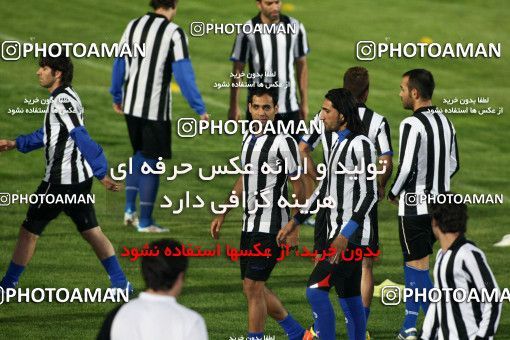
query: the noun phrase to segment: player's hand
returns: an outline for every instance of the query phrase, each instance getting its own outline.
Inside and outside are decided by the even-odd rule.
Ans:
[[[330,263],[334,264],[338,264],[341,258],[341,255],[343,251],[347,248],[348,243],[348,239],[344,236],[341,234],[332,242],[331,247],[332,247],[336,249],[336,253],[334,257],[329,259]]]
[[[301,120],[306,121],[309,113],[309,109],[307,104],[300,104],[299,111],[299,115]]]
[[[0,140],[0,152],[8,151],[13,149],[16,148],[16,142],[13,140],[8,140],[2,139],[4,140]]]
[[[278,246],[281,246],[287,244],[291,244],[287,241],[292,241],[290,238],[291,233],[296,229],[297,225],[297,224],[292,218],[283,228],[282,227],[278,233],[276,238]]]
[[[100,181],[106,189],[112,191],[116,192],[121,190],[123,186],[120,184],[111,179],[109,176],[105,176],[104,178],[100,180]]]
[[[231,107],[228,113],[228,118],[229,120],[233,120],[237,121],[240,119],[241,115],[241,111],[239,106],[234,106],[236,107]]]
[[[200,116],[200,120],[210,121],[209,120],[209,116],[207,112],[206,112],[201,115]]]
[[[379,184],[377,188],[378,194],[378,201],[382,201],[384,199],[385,195],[385,188],[380,185]]]
[[[219,233],[222,225],[224,221],[225,217],[224,215],[218,215],[211,223],[210,227],[211,235],[214,239],[219,239]]]
[[[113,105],[112,106],[114,111],[119,114],[123,115],[124,113],[122,109],[122,104],[118,103],[113,103]]]
[[[286,243],[292,248],[290,249],[296,248],[299,244],[299,238],[300,232],[299,227],[296,227],[295,229],[288,234],[286,238]]]

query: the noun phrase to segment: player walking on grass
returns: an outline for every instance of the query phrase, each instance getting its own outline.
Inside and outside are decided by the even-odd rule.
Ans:
[[[41,58],[37,73],[40,85],[48,90],[51,95],[46,111],[43,127],[28,135],[19,136],[16,140],[0,140],[0,151],[16,150],[25,153],[44,147],[46,159],[46,167],[45,176],[35,194],[45,196],[90,195],[94,175],[108,190],[118,191],[121,186],[107,176],[107,162],[101,147],[91,139],[83,124],[83,108],[79,97],[71,85],[73,74],[73,66],[70,58],[63,56]],[[72,220],[83,237],[92,247],[108,274],[113,288],[132,289],[120,266],[112,245],[99,226],[96,217],[93,203],[65,203],[49,204],[44,200],[30,205],[26,218],[21,226],[15,249],[7,271],[0,284],[4,288],[14,288],[17,284],[20,276],[33,256],[38,238],[48,224],[62,212],[66,213]]]
[[[278,203],[282,196],[287,198],[287,181],[290,176],[296,176],[300,166],[297,144],[290,135],[280,134],[265,134],[253,135],[247,134],[243,139],[241,160],[243,168],[250,165],[253,170],[251,174],[240,175],[232,190],[238,198],[243,197],[244,204],[243,227],[240,246],[241,250],[252,250],[258,242],[261,250],[270,249],[271,257],[242,257],[240,261],[243,290],[248,302],[248,340],[262,340],[267,313],[280,324],[290,339],[302,339],[305,330],[286,310],[276,295],[265,285],[281,254],[276,239],[277,232],[289,221],[290,211],[288,207],[282,208]],[[269,121],[273,121],[278,111],[278,94],[274,89],[256,88],[251,93],[249,99],[249,108],[254,121],[260,121],[263,127]],[[214,218],[211,224],[211,235],[218,240],[220,230],[228,211]],[[296,199],[303,202],[301,176],[290,179]],[[279,164],[286,164],[285,171],[277,172]],[[261,170],[269,165],[271,172],[264,174]],[[294,236],[294,246],[297,242],[297,230]]]

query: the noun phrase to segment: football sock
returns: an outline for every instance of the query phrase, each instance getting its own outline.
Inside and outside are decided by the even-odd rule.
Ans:
[[[403,327],[403,329],[415,328],[420,306],[420,303],[415,301],[414,292],[413,292],[412,296],[406,299],[405,306],[405,317]],[[416,269],[407,265],[404,266],[405,282],[405,287],[411,289],[419,288],[418,283],[418,275],[419,271]]]
[[[15,286],[18,282],[19,278],[26,267],[17,264],[12,261],[11,261],[5,275],[0,283],[0,287],[5,288],[14,288]]]
[[[366,322],[368,325],[368,320],[370,313],[370,307],[364,307],[365,315]]]
[[[248,332],[247,340],[263,340],[264,336],[264,333],[262,332]]]
[[[334,340],[336,331],[335,314],[329,296],[329,292],[315,288],[307,288],[306,293],[307,299],[310,304],[311,305],[314,319],[314,327],[316,332],[321,340]]]
[[[125,191],[126,189],[126,200],[125,211],[131,213],[136,211],[136,198],[138,193],[138,189],[141,172],[141,166],[143,162],[141,152],[137,151],[131,158],[132,166],[131,173],[127,173],[125,182],[126,184]]]
[[[112,287],[117,288],[124,288],[127,284],[127,279],[124,274],[117,259],[116,254],[109,257],[101,261],[101,262],[109,276],[111,283]]]
[[[339,298],[339,302],[344,313],[346,321],[346,325],[348,336],[350,340],[364,340],[366,336],[366,318],[361,296],[353,296],[355,297],[343,298]]]
[[[286,318],[280,321],[278,321],[279,324],[284,330],[288,336],[290,340],[301,340],[304,334],[305,330],[291,315],[290,313],[289,313]]]
[[[414,269],[416,271],[417,285],[420,290],[420,293],[424,288],[426,291],[428,295],[429,290],[433,288],[433,284],[430,277],[429,272],[428,270],[424,270]],[[425,314],[427,313],[428,309],[430,303],[427,298],[425,298],[420,301],[420,304]]]
[[[157,193],[159,185],[159,175],[155,174],[142,174],[139,183],[140,207],[140,214],[139,223],[140,227],[145,227],[149,226],[154,223],[152,218],[152,214]],[[144,157],[142,163],[145,162],[153,169],[155,170],[156,168],[157,159],[153,159]]]

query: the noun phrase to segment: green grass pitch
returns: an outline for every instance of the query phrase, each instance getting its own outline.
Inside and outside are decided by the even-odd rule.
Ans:
[[[356,65],[367,66],[372,79],[368,105],[388,118],[391,129],[393,146],[398,151],[398,125],[409,113],[402,109],[398,94],[401,74],[412,68],[423,67],[433,71],[437,84],[433,102],[440,105],[443,98],[489,97],[491,107],[504,107],[505,112],[500,116],[449,115],[457,130],[460,152],[460,171],[453,179],[452,190],[463,193],[501,193],[509,198],[510,150],[508,141],[510,100],[510,61],[507,55],[510,42],[506,20],[510,13],[508,1],[455,0],[451,1],[387,1],[293,0],[291,11],[286,12],[306,24],[311,51],[308,60],[310,75],[309,93],[310,112],[316,112],[327,89],[341,86],[341,76],[346,68]],[[2,3],[0,13],[0,41],[9,40],[49,42],[117,43],[128,20],[149,11],[148,1],[49,0],[41,1],[30,0]],[[246,303],[242,293],[238,265],[223,257],[192,259],[181,303],[201,313],[205,318],[211,340],[245,336],[247,327]],[[20,280],[20,287],[107,287],[109,282],[102,267],[67,217],[62,215],[48,227],[39,241],[35,256]],[[93,339],[107,312],[113,308],[113,304],[72,304],[38,303],[0,305],[0,339]],[[111,167],[124,162],[131,152],[124,119],[112,112],[109,92],[112,59],[75,59],[74,85],[85,107],[85,124],[92,137],[103,146]],[[356,41],[418,42],[422,37],[429,37],[436,42],[489,42],[502,43],[502,57],[490,59],[381,58],[367,63],[355,60]],[[39,87],[36,76],[37,63],[34,57],[14,62],[0,61],[0,138],[12,138],[39,128],[44,117],[39,114],[8,115],[9,108],[23,105],[24,98],[47,97],[47,91]],[[228,107],[228,90],[213,89],[214,82],[228,81],[232,64],[228,61],[234,36],[211,35],[203,37],[189,37],[191,56],[198,84],[213,119],[225,119]],[[469,207],[468,235],[485,253],[501,288],[510,286],[509,256],[507,248],[495,248],[491,245],[510,232],[509,205],[506,199],[503,205]],[[190,139],[177,138],[174,128],[173,144],[174,158],[166,163],[168,167],[183,162],[193,163],[194,168],[223,164],[238,153],[241,136],[203,136]],[[290,312],[305,326],[311,322],[310,308],[305,298],[305,284],[312,267],[308,261],[290,257],[278,265],[268,284],[280,297]],[[189,34],[189,24],[194,21],[229,23],[244,22],[256,13],[255,1],[180,0],[176,22]],[[124,194],[107,192],[96,180],[92,191],[96,194],[96,211],[100,224],[118,252],[125,246],[139,246],[159,236],[140,234],[122,225]],[[44,167],[43,152],[39,150],[26,155],[16,152],[0,153],[0,193],[32,193],[42,179]],[[376,284],[388,278],[403,283],[402,259],[398,239],[396,208],[383,201],[379,210],[382,257],[374,268]],[[212,215],[207,209],[187,210],[176,217],[166,210],[156,208],[156,221],[172,230],[167,235],[188,243],[211,247],[215,244],[208,233]],[[222,201],[233,183],[234,177],[223,177],[205,184],[199,181],[195,171],[170,182],[162,180],[159,196],[180,197],[187,189],[209,200]],[[0,274],[3,275],[12,253],[19,228],[27,209],[27,205],[12,205],[0,208]],[[375,297],[368,327],[375,340],[393,338],[404,316],[404,306],[386,307]],[[221,236],[221,243],[238,246],[241,214],[238,209],[229,215]],[[144,289],[138,263],[123,258],[120,263],[138,291]],[[194,116],[181,95],[174,94],[174,119]],[[497,339],[510,339],[509,305],[504,304]],[[268,320],[265,333],[280,339],[286,338],[274,320]],[[346,339],[343,317],[336,301],[338,339]],[[312,245],[312,228],[302,227],[302,245]]]

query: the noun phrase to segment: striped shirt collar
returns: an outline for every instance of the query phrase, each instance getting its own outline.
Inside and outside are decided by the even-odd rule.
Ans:
[[[167,17],[163,16],[163,15],[152,12],[147,12],[147,15],[152,16],[163,18],[163,19],[168,20]]]
[[[448,249],[448,251],[455,251],[457,250],[464,245],[464,244],[469,243],[474,245],[474,243],[466,239],[465,235],[463,235],[461,234],[451,245]]]
[[[435,106],[425,106],[420,108],[415,111],[414,111],[413,115],[418,114],[416,113],[431,112],[435,112],[437,111],[437,107]]]
[[[65,85],[62,85],[58,87],[51,93],[50,97],[55,97],[59,94],[65,92],[66,87],[69,87]]]
[[[341,131],[337,131],[338,137],[337,143],[340,144],[351,132],[348,128],[345,129]]]

